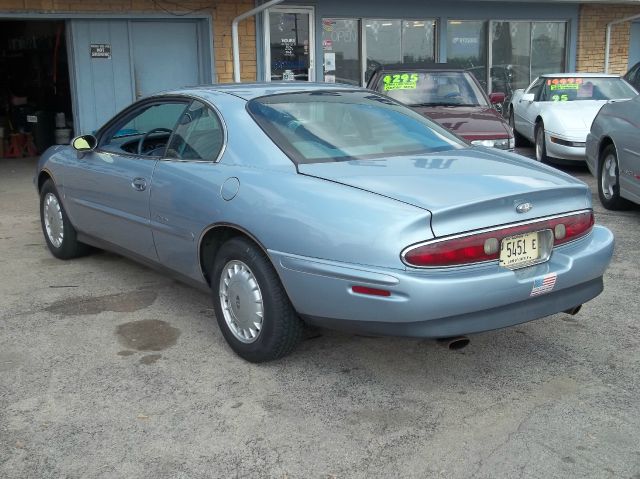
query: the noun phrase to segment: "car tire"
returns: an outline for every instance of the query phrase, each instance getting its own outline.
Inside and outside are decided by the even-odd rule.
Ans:
[[[67,215],[57,190],[53,181],[49,179],[43,185],[40,191],[40,213],[42,230],[48,247],[52,254],[57,258],[66,260],[82,256],[87,254],[91,251],[91,247],[78,241],[77,240],[77,233],[70,221]]]
[[[223,244],[216,255],[212,272],[212,293],[216,318],[225,339],[233,350],[245,360],[256,363],[278,359],[290,353],[302,338],[303,330],[303,323],[296,313],[273,266],[264,252],[248,239],[236,237]]]
[[[536,125],[534,133],[534,138],[535,154],[536,160],[542,163],[548,163],[549,161],[547,155],[545,134],[544,123],[540,120]]]
[[[619,167],[617,153],[614,145],[608,145],[603,151],[599,157],[597,178],[598,182],[598,191],[600,200],[604,207],[609,210],[623,210],[629,208],[630,202],[620,196]]]
[[[513,131],[515,147],[521,147],[527,145],[527,141],[524,136],[517,132],[515,127],[515,123],[513,107],[510,107],[509,112],[509,124]]]

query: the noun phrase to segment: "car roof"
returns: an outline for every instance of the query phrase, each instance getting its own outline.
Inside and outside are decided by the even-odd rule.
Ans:
[[[362,87],[338,83],[318,83],[302,81],[281,81],[279,82],[243,83],[215,84],[205,85],[183,88],[162,93],[164,94],[180,94],[187,95],[213,93],[211,92],[226,93],[247,100],[263,96],[308,91],[331,90],[364,90]]]
[[[445,63],[397,63],[399,64],[384,65],[377,67],[373,72],[375,73],[383,71],[396,71],[400,70],[405,71],[465,71],[468,69]]]
[[[552,77],[557,78],[576,78],[595,77],[614,78],[618,78],[621,76],[616,74],[594,73],[578,73],[575,72],[571,73],[555,73],[543,74],[539,76],[542,78],[548,78]]]

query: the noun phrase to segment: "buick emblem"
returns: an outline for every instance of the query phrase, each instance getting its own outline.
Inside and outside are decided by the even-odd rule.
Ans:
[[[516,211],[519,213],[526,213],[530,211],[533,207],[532,203],[528,202],[523,203],[519,204],[516,207]]]

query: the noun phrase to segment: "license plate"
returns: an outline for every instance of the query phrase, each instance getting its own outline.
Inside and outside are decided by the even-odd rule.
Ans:
[[[540,256],[540,247],[539,232],[534,232],[505,238],[501,242],[500,257],[499,261],[500,265],[509,268],[515,268],[523,266],[529,263],[536,262]]]

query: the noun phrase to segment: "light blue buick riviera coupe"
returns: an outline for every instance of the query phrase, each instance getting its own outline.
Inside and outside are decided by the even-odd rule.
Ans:
[[[53,147],[40,158],[36,177],[44,236],[52,254],[64,260],[87,253],[90,245],[115,251],[167,271],[212,293],[216,317],[224,336],[235,352],[251,362],[267,361],[288,354],[300,339],[304,323],[376,335],[446,338],[509,326],[564,311],[572,312],[603,290],[603,275],[613,253],[614,238],[609,230],[595,225],[588,186],[561,172],[517,155],[481,147],[472,147],[434,123],[389,98],[364,89],[325,84],[277,83],[198,87],[160,94],[137,102],[116,116],[95,134],[76,138],[70,146]]]

